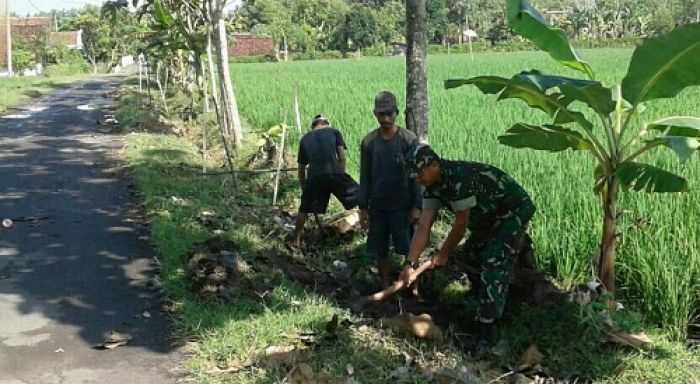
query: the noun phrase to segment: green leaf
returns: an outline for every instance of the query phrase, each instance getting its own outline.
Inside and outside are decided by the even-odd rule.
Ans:
[[[682,136],[687,137],[700,138],[700,118],[687,116],[676,116],[662,119],[647,125],[647,130],[653,130],[664,131],[667,135],[674,136]]]
[[[166,8],[162,4],[161,0],[155,0],[154,5],[154,18],[157,23],[166,28],[170,28],[174,25],[174,20],[172,16]]]
[[[593,149],[593,144],[578,132],[554,125],[537,126],[519,123],[509,129],[502,135],[498,137],[499,143],[516,148],[528,148],[553,152],[563,151],[567,149],[578,150]]]
[[[514,32],[528,39],[540,49],[546,52],[554,59],[564,65],[571,68],[585,73],[589,78],[593,79],[594,75],[593,71],[589,64],[583,61],[571,45],[562,30],[550,27],[538,12],[525,0],[507,0],[507,18],[510,26]]]
[[[653,139],[648,142],[650,144],[657,143],[665,146],[673,150],[679,158],[681,162],[687,161],[700,146],[700,140],[697,138],[681,136],[665,136],[663,137],[658,137]]]
[[[606,116],[614,111],[616,105],[612,95],[611,89],[604,87],[599,81],[577,79],[560,76],[545,75],[536,70],[522,72],[517,75],[518,78],[537,86],[541,90],[547,91],[552,88],[558,88],[563,95],[570,101],[576,100],[584,103],[597,112]]]
[[[619,166],[616,172],[617,177],[619,178],[622,189],[626,191],[629,190],[661,193],[680,192],[688,191],[688,184],[686,179],[663,169],[647,164],[632,162],[622,162]]]
[[[634,105],[640,102],[656,99],[673,97],[688,86],[700,85],[700,23],[683,25],[664,35],[646,40],[643,44],[635,49],[626,75],[622,82],[622,89],[623,97]]]
[[[536,108],[541,110],[554,119],[555,124],[562,124],[575,121],[588,129],[592,128],[593,124],[586,120],[584,115],[579,112],[572,111],[567,108],[572,100],[561,94],[556,94],[548,95],[539,83],[533,82],[531,77],[523,76],[519,74],[510,79],[496,76],[480,76],[471,78],[453,79],[449,79],[445,81],[445,88],[449,89],[459,87],[465,85],[473,85],[480,89],[484,94],[499,94],[498,100],[513,98],[519,99],[524,101],[531,107]]]

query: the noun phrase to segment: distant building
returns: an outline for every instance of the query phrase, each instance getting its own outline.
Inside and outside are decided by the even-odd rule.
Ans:
[[[77,31],[55,32],[51,32],[50,37],[52,42],[60,43],[64,45],[70,49],[79,50],[83,50],[82,34],[82,30]]]
[[[33,38],[48,37],[51,31],[52,25],[52,21],[51,17],[29,17],[25,18],[11,18],[11,34],[13,38]]]
[[[22,38],[26,39],[37,38],[47,38],[52,42],[58,42],[63,44],[70,49],[77,49],[79,50],[83,48],[82,37],[82,31],[75,31],[53,32],[52,18],[48,17],[30,17],[26,18],[11,18],[11,34],[13,38]]]
[[[406,44],[401,42],[392,42],[391,41],[390,46],[392,50],[392,54],[395,56],[405,56],[407,49]]]
[[[275,45],[274,41],[271,37],[263,36],[255,36],[249,33],[234,33],[229,41],[229,57],[236,57],[255,56],[264,55],[275,55]]]

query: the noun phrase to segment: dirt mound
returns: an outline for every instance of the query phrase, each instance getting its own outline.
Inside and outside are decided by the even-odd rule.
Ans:
[[[241,294],[240,288],[249,284],[240,284],[240,282],[249,283],[254,272],[252,268],[238,251],[236,245],[229,241],[215,238],[196,246],[192,252],[186,257],[186,274],[192,291],[199,297],[205,299],[216,297],[226,299],[233,299],[236,295]]]

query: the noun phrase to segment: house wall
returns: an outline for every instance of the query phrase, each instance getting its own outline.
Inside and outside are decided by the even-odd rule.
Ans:
[[[273,39],[269,37],[254,36],[247,34],[235,34],[230,38],[229,49],[229,56],[234,57],[265,55],[274,55],[275,51],[275,45]]]

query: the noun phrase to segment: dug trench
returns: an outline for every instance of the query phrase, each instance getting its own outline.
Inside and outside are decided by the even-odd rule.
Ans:
[[[393,328],[427,339],[441,339],[448,328],[453,330],[450,335],[457,346],[468,348],[472,340],[469,318],[473,319],[478,300],[476,289],[472,288],[476,279],[475,270],[464,261],[469,259],[469,250],[462,247],[452,254],[452,261],[446,268],[426,271],[418,281],[420,295],[416,296],[409,290],[404,290],[380,302],[357,306],[360,299],[381,289],[377,282],[373,267],[354,252],[349,252],[324,268],[317,262],[319,253],[348,241],[361,230],[356,227],[338,226],[336,221],[330,225],[313,227],[306,233],[306,244],[302,252],[294,252],[289,249],[268,248],[253,254],[247,253],[241,245],[219,238],[214,238],[199,244],[185,257],[187,278],[191,291],[201,300],[215,300],[230,301],[242,298],[261,300],[285,279],[317,294],[325,296],[342,307],[348,308],[364,322]],[[517,263],[514,267],[508,302],[536,306],[558,305],[566,301],[566,295],[547,278],[534,269],[532,244],[528,235],[522,240]],[[519,305],[507,305],[504,321],[517,315]],[[291,221],[291,215],[281,211],[276,222],[283,226]],[[425,329],[412,329],[412,324],[425,323]]]

